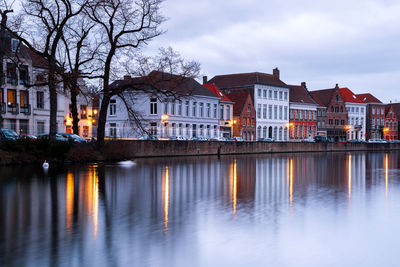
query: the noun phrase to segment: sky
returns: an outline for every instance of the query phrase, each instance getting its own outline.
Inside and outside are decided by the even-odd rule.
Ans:
[[[371,92],[383,102],[400,101],[400,0],[337,0],[333,1],[319,0],[204,0],[191,1],[185,0],[166,0],[163,4],[162,12],[168,19],[162,26],[167,32],[150,43],[150,48],[170,46],[185,58],[198,61],[201,65],[201,76],[206,75],[209,79],[216,75],[223,74],[249,72],[259,72],[272,73],[272,69],[276,67],[280,69],[281,80],[288,84],[298,84],[305,81],[309,90],[332,88],[337,82],[340,87],[347,87],[355,93]]]

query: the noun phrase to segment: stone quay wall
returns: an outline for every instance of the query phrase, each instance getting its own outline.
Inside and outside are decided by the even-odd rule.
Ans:
[[[108,153],[108,151],[116,152],[124,158],[147,157],[193,156],[206,155],[222,155],[245,154],[280,153],[294,153],[317,152],[340,152],[363,151],[373,151],[377,152],[382,151],[400,150],[400,144],[377,144],[363,143],[359,144],[353,143],[313,143],[281,142],[270,143],[262,142],[236,142],[200,141],[152,141],[130,140],[120,140],[116,141],[107,141],[104,153]]]

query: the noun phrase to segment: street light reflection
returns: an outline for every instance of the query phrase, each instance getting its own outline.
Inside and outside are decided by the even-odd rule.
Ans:
[[[389,161],[388,157],[389,157],[387,153],[385,155],[385,191],[386,201],[388,197],[388,176],[389,166],[388,166],[389,164],[388,159]]]
[[[350,201],[351,199],[351,192],[352,188],[351,190],[352,182],[352,157],[350,153],[348,156],[348,185],[348,197]]]
[[[70,229],[72,225],[73,216],[73,212],[74,192],[74,176],[72,172],[70,170],[67,174],[66,189],[66,229]]]
[[[164,233],[167,234],[168,234],[168,230],[169,212],[169,169],[167,165],[165,168],[165,170],[164,177],[162,186],[163,190],[164,206]]]

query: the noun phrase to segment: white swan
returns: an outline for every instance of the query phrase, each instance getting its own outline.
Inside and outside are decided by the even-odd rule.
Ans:
[[[42,166],[44,169],[48,169],[49,167],[49,163],[45,160]]]

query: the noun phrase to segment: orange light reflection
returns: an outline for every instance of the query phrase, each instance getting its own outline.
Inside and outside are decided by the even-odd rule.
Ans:
[[[169,211],[169,169],[167,165],[165,168],[165,174],[163,186],[164,204],[164,233],[167,234],[168,234],[168,229]]]
[[[66,228],[69,229],[70,229],[72,225],[73,213],[74,192],[74,176],[72,172],[68,172],[67,174],[66,189]]]

